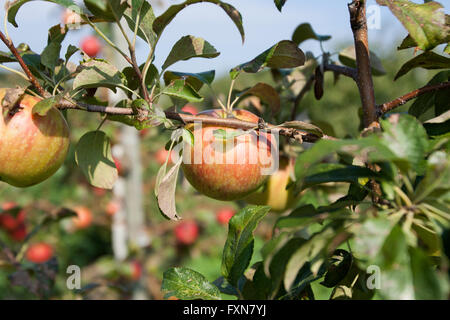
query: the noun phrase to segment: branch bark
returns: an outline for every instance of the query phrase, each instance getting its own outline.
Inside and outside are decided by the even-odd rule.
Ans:
[[[350,17],[350,23],[354,38],[356,61],[357,76],[356,80],[358,87],[362,105],[363,115],[363,124],[365,129],[362,134],[380,128],[375,100],[374,88],[371,70],[370,55],[369,51],[366,12],[366,0],[353,0],[348,6]],[[373,191],[372,198],[372,203],[379,203],[382,194],[380,185],[374,180],[370,180],[368,183],[371,190]],[[376,166],[370,164],[366,164],[371,170],[377,170]]]
[[[375,99],[373,83],[371,71],[370,59],[368,42],[368,38],[366,14],[366,0],[353,0],[348,6],[350,17],[350,22],[353,33],[356,53],[357,77],[357,82],[361,99],[363,112],[363,123],[365,128],[379,128]]]
[[[434,85],[428,85],[415,90],[408,93],[396,99],[377,106],[377,113],[378,117],[379,117],[392,110],[407,103],[409,101],[429,92],[437,91],[441,90],[450,89],[450,81],[445,82]]]

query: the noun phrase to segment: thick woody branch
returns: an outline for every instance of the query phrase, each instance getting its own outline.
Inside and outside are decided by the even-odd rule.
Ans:
[[[368,38],[366,14],[366,0],[354,0],[348,6],[350,17],[350,22],[354,37],[356,55],[357,75],[357,82],[363,109],[363,123],[365,128],[379,127],[378,119],[376,110],[374,90],[372,77],[368,42]]]
[[[366,0],[353,0],[348,6],[350,17],[350,23],[354,38],[356,58],[357,79],[356,80],[358,86],[363,112],[363,124],[366,132],[371,131],[380,127],[377,113],[371,67],[368,39],[368,34],[366,14]],[[372,198],[372,203],[379,203],[381,196],[381,186],[374,180],[369,180],[369,188],[373,191]],[[369,169],[377,170],[375,166],[368,164]]]
[[[23,60],[20,54],[15,47],[12,41],[12,40],[6,38],[6,36],[0,30],[0,38],[5,44],[8,47],[11,52],[15,57],[23,70],[32,84],[38,91],[42,96],[46,96],[46,92],[43,88],[39,83]]]
[[[428,85],[410,92],[396,99],[377,106],[377,114],[379,117],[392,110],[407,103],[407,102],[420,96],[427,93],[440,90],[446,90],[444,89],[450,90],[450,81],[432,85]]]

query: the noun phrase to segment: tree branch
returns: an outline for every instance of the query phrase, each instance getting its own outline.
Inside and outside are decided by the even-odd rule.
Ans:
[[[356,55],[357,75],[357,82],[361,99],[363,112],[363,123],[365,128],[379,127],[378,119],[376,111],[374,90],[371,70],[368,40],[366,14],[366,0],[354,0],[348,6],[350,17],[350,22],[354,37]]]
[[[205,123],[225,126],[232,128],[248,130],[255,129],[267,129],[273,132],[277,132],[282,135],[296,140],[301,143],[306,142],[315,142],[321,139],[336,139],[328,136],[320,137],[304,131],[293,128],[283,128],[270,124],[265,123],[261,121],[264,125],[257,123],[249,122],[237,119],[230,119],[214,118],[198,116],[188,115],[170,111],[165,111],[165,115],[169,119],[180,121],[184,124],[191,123],[199,121]],[[142,114],[137,114],[132,108],[122,108],[94,105],[79,102],[75,102],[67,98],[54,106],[59,109],[69,109],[82,110],[90,112],[96,112],[105,114],[122,115],[132,115],[147,116],[148,112],[142,109]],[[51,95],[42,88],[25,63],[17,50],[11,41],[7,39],[0,30],[0,39],[6,44],[18,61],[28,77],[30,82],[32,83],[43,97],[47,97]],[[142,78],[142,74],[139,69],[135,61],[130,63],[134,68],[138,76]],[[130,52],[132,57],[134,53]],[[146,90],[143,91],[145,95]],[[138,70],[136,71],[136,66]]]
[[[12,40],[6,38],[6,37],[1,30],[0,33],[0,38],[5,44],[9,49],[11,52],[15,57],[30,81],[34,87],[38,90],[39,94],[45,97],[47,93],[44,89],[39,83],[23,60],[20,54],[15,47],[12,41]]]
[[[396,108],[405,104],[409,101],[427,93],[440,90],[450,89],[450,81],[445,82],[434,85],[428,85],[415,90],[408,93],[396,99],[377,106],[377,113],[378,117],[379,117],[390,111],[395,108]]]
[[[334,64],[325,64],[324,66],[324,70],[327,71],[332,71],[343,75],[351,78],[356,82],[358,77],[357,73],[357,69],[345,66],[338,65]]]
[[[370,59],[366,13],[366,0],[353,0],[348,6],[350,17],[350,23],[354,38],[356,58],[357,77],[356,80],[358,86],[363,112],[363,124],[365,129],[362,134],[380,128],[377,111],[375,103],[375,98]],[[381,186],[374,180],[369,180],[369,188],[373,191],[372,198],[372,203],[379,203],[381,196]],[[370,164],[366,164],[371,170],[377,170],[376,166]]]
[[[311,88],[313,83],[314,83],[315,77],[314,75],[311,75],[307,81],[304,86],[295,99],[291,114],[291,120],[295,120],[295,119],[297,112],[298,107],[301,101],[305,95]]]

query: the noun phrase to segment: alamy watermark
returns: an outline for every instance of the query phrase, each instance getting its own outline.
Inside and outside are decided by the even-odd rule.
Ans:
[[[79,266],[75,265],[71,265],[67,267],[66,272],[69,275],[66,281],[66,285],[69,290],[80,289],[81,287],[81,270]]]

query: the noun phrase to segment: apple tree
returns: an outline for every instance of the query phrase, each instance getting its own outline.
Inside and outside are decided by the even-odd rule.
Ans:
[[[377,0],[378,5],[387,7],[409,33],[397,50],[415,48],[413,57],[399,68],[394,80],[398,82],[416,67],[437,71],[433,78],[392,101],[376,103],[373,77],[382,77],[386,73],[380,60],[370,48],[367,33],[366,0],[355,0],[348,4],[349,24],[353,34],[354,45],[334,55],[322,47],[332,36],[317,34],[311,25],[302,21],[290,39],[282,39],[253,59],[231,69],[229,73],[230,86],[225,100],[216,96],[211,86],[215,78],[215,70],[188,73],[172,70],[172,64],[194,58],[213,59],[220,54],[209,41],[192,35],[185,35],[177,41],[161,66],[154,65],[155,50],[165,29],[183,8],[205,2],[216,5],[231,19],[244,42],[245,36],[241,14],[234,6],[219,0],[188,0],[172,6],[156,17],[148,0],[84,0],[83,7],[70,0],[47,0],[76,12],[79,24],[92,28],[102,40],[129,64],[119,69],[111,60],[95,58],[99,44],[86,44],[79,48],[70,44],[66,52],[61,52],[61,44],[70,30],[69,25],[56,25],[49,30],[47,46],[38,54],[25,44],[16,45],[8,35],[7,24],[18,27],[16,19],[21,7],[31,0],[7,1],[5,27],[0,37],[10,52],[0,52],[0,66],[27,79],[29,86],[0,89],[0,180],[13,186],[26,187],[39,183],[55,173],[67,155],[69,128],[64,116],[68,112],[91,112],[103,115],[97,130],[85,132],[75,147],[75,161],[91,186],[108,189],[113,188],[119,173],[112,156],[110,138],[101,128],[105,121],[121,123],[140,130],[159,126],[172,133],[165,149],[177,155],[172,163],[167,155],[158,173],[154,192],[161,214],[171,221],[182,218],[175,201],[176,187],[180,170],[195,189],[205,196],[224,201],[237,201],[247,204],[228,221],[228,236],[223,248],[221,276],[212,283],[195,270],[182,267],[171,268],[164,273],[162,288],[168,295],[183,299],[221,299],[223,293],[239,299],[314,299],[318,285],[332,289],[329,299],[446,299],[449,293],[450,157],[449,153],[450,49],[450,21],[442,5],[436,1]],[[310,93],[319,101],[327,92],[325,74],[332,74],[337,82],[342,76],[351,79],[360,98],[360,131],[358,136],[341,138],[334,137],[323,122],[300,121],[301,101]],[[254,248],[254,231],[269,213],[282,212],[274,221],[272,236],[261,250],[262,260],[250,266]],[[339,182],[347,186],[345,195],[325,205],[309,203],[306,194],[313,187]],[[194,115],[180,109],[188,102],[199,102],[204,99],[199,92],[203,86],[210,87],[218,108]],[[256,73],[269,69],[276,85],[259,82],[244,90],[235,89],[236,80],[244,73]],[[271,161],[279,162],[279,170],[269,175],[260,173],[268,164],[250,159],[264,150]],[[119,29],[129,50],[122,50],[100,25],[116,25]],[[95,94],[103,88],[124,92],[124,99],[114,105]],[[304,40],[320,41],[322,51],[319,57],[301,50]],[[146,42],[149,54],[145,61],[136,61],[136,41]],[[63,208],[43,222],[48,223],[74,215],[72,211]],[[16,254],[8,250],[11,262],[19,268],[25,249]],[[163,96],[169,97],[174,107],[163,110],[158,103]],[[196,147],[207,151],[210,162],[202,158],[196,163]],[[225,151],[212,148],[233,140],[235,147]],[[396,108],[414,100],[405,113],[397,113]],[[78,52],[81,56],[78,66],[68,61]],[[281,11],[286,1],[274,0],[275,9]],[[8,68],[11,62],[19,63],[23,71]],[[217,161],[221,157],[234,160],[230,163]],[[3,208],[0,214],[8,214],[12,209]]]

